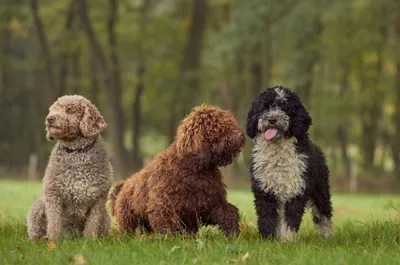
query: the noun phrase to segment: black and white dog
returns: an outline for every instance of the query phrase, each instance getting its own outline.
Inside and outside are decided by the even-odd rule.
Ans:
[[[308,129],[313,121],[297,95],[286,87],[278,86],[263,91],[253,102],[248,114],[246,129],[247,134],[253,141],[251,171],[252,190],[254,194],[256,211],[258,218],[258,229],[264,238],[277,236],[283,239],[292,240],[298,231],[307,204],[311,207],[314,222],[320,234],[330,236],[332,232],[332,207],[330,198],[329,173],[325,158],[321,150],[308,138]]]

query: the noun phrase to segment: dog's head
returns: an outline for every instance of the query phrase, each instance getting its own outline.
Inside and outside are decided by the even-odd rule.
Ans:
[[[225,166],[230,164],[241,151],[245,143],[245,137],[244,133],[240,128],[237,121],[230,112],[213,106],[202,105],[194,108],[192,112],[184,118],[177,130],[177,134],[174,143],[176,151],[178,157],[189,161],[191,167],[197,170],[203,170],[215,166]]]
[[[46,118],[45,124],[46,126],[46,138],[49,140],[59,140],[70,141],[80,137],[86,138],[98,135],[107,125],[104,119],[101,115],[98,110],[90,101],[83,97],[78,95],[69,95],[60,97],[49,109],[49,112]]]
[[[247,118],[246,132],[249,137],[253,138],[260,134],[268,141],[275,141],[284,138],[296,137],[298,139],[305,136],[312,122],[312,119],[298,96],[293,92],[287,88],[278,85],[277,87],[269,88],[258,96],[253,102]]]

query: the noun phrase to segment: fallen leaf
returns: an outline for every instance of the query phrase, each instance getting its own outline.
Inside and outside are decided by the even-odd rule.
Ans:
[[[248,258],[249,258],[249,253],[247,252],[242,256],[241,256],[237,259],[233,259],[228,262],[231,263],[235,263],[233,264],[242,263],[246,263]]]
[[[74,264],[78,265],[82,265],[86,264],[86,261],[82,255],[75,255],[73,258],[73,260]]]
[[[202,240],[198,239],[197,238],[196,243],[197,249],[202,249],[204,246],[204,244]]]
[[[50,241],[47,245],[48,245],[48,250],[51,251],[57,247],[55,242],[54,241]]]
[[[242,262],[247,262],[245,261],[249,258],[249,254],[247,251],[243,256],[238,259]]]
[[[15,253],[15,252],[19,251],[19,247],[16,247],[15,249],[11,251],[11,253]]]
[[[180,249],[180,247],[175,245],[175,247],[174,245],[170,251],[170,253],[172,253],[179,249]]]

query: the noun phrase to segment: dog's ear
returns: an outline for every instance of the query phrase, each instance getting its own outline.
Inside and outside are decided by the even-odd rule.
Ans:
[[[293,118],[292,117],[291,128],[291,135],[297,138],[300,138],[307,134],[308,130],[312,123],[312,119],[309,114],[305,107],[301,104],[297,107],[297,112]]]
[[[257,135],[258,131],[258,123],[260,112],[260,105],[261,103],[255,100],[255,101],[252,102],[252,105],[249,111],[247,116],[246,127],[246,133],[248,136],[248,137],[252,139]]]
[[[203,146],[202,150],[196,152],[192,152],[188,154],[187,155],[186,163],[189,163],[189,166],[196,171],[202,171],[206,169],[208,167],[214,162],[213,159],[211,147],[207,144]]]
[[[104,119],[98,110],[92,103],[88,103],[85,107],[83,116],[80,122],[79,126],[83,137],[92,137],[99,134],[102,130],[106,128],[107,125]]]
[[[200,152],[202,148],[203,140],[203,136],[201,135],[200,128],[194,124],[191,124],[187,122],[183,121],[177,130],[177,134],[175,138],[175,142],[176,150],[178,157],[182,157],[188,154],[194,154]]]

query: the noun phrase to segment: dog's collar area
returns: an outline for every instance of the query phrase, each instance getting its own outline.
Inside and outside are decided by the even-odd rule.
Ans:
[[[71,153],[75,152],[78,153],[82,153],[86,152],[90,150],[94,147],[95,144],[97,139],[94,139],[93,142],[88,145],[84,146],[83,147],[74,149],[66,147],[67,146],[60,146],[59,145],[58,150],[68,152],[66,153]]]

